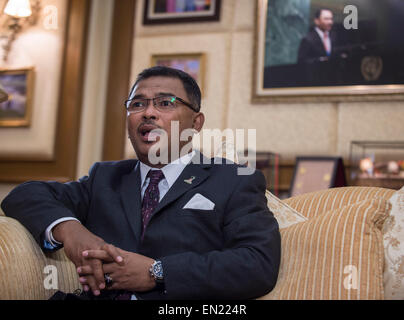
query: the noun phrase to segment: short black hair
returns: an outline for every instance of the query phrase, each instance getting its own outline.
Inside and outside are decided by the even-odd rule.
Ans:
[[[137,77],[136,81],[132,88],[130,92],[129,97],[130,98],[135,88],[139,82],[152,77],[159,76],[175,78],[179,79],[182,82],[190,103],[194,106],[194,111],[199,112],[201,107],[201,91],[197,83],[194,78],[187,73],[181,70],[168,67],[164,66],[153,66],[155,67],[148,68],[139,73]]]
[[[322,11],[328,11],[332,12],[332,10],[327,8],[319,8],[319,9],[315,11],[315,18],[318,19],[320,18]]]

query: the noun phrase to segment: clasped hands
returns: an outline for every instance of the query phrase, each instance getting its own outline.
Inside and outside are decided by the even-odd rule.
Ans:
[[[66,256],[74,263],[80,276],[79,280],[85,291],[91,290],[97,297],[103,289],[123,290],[142,292],[153,289],[156,285],[155,281],[150,275],[149,270],[154,260],[148,257],[131,252],[126,251],[107,243],[101,238],[92,233],[77,221],[64,221],[53,228],[53,235],[56,240],[63,243]],[[104,274],[108,274],[112,280],[112,285],[107,288],[105,283]]]
[[[94,295],[99,295],[101,290],[105,289],[110,290],[124,290],[142,292],[152,289],[155,285],[155,281],[150,277],[149,269],[154,260],[147,257],[120,249],[110,244],[104,244],[101,249],[93,250],[86,250],[82,252],[83,262],[82,266],[77,267],[77,271],[80,277],[79,280],[82,285],[84,290],[87,291],[91,289]],[[104,278],[104,274],[108,274],[112,280],[112,284],[107,287]]]

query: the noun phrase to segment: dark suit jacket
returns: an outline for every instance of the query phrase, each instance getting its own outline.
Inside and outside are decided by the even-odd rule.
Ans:
[[[311,63],[319,61],[319,57],[328,57],[322,40],[316,30],[313,28],[302,40],[299,47],[298,56],[298,63]],[[331,30],[329,35],[331,42],[331,50],[334,51],[336,44],[336,34]]]
[[[165,293],[156,289],[139,295],[145,299],[246,299],[264,295],[275,286],[280,262],[280,236],[277,222],[267,208],[265,194],[265,179],[260,171],[248,176],[237,176],[237,165],[203,164],[189,164],[158,205],[146,229],[144,241],[140,243],[141,223],[140,171],[136,159],[123,161],[95,163],[87,176],[77,181],[64,184],[53,182],[28,182],[17,187],[3,200],[2,207],[7,215],[20,221],[33,235],[40,245],[45,229],[54,221],[63,217],[76,217],[92,232],[112,244],[125,250],[142,254],[162,261],[165,278]],[[212,212],[182,208],[198,192],[216,204]],[[195,177],[192,184],[185,183],[191,176]]]

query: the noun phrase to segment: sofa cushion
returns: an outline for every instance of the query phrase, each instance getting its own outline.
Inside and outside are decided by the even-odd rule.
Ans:
[[[350,187],[334,188],[305,194],[286,199],[283,201],[288,205],[309,219],[327,211],[332,210],[361,201],[377,197],[378,198],[383,198],[387,200],[394,194],[394,190],[375,187],[357,187]]]
[[[46,265],[46,257],[37,245],[28,231],[17,221],[8,217],[0,216],[0,300],[19,300],[23,299],[32,300],[49,298],[49,295],[44,286],[44,269]]]
[[[44,253],[40,248],[26,228],[21,225],[17,220],[4,216],[0,216],[0,300],[37,300],[48,299],[58,290],[65,292],[73,292],[79,288],[81,288],[75,266],[65,255],[63,248],[54,252]]]
[[[384,245],[385,249],[385,266],[384,277],[385,299],[393,299],[404,300],[404,187],[395,193],[389,200],[392,207],[389,217],[385,221],[383,232]]]
[[[384,295],[383,288],[383,237],[381,229],[389,211],[390,206],[387,200],[379,198],[366,200],[326,212],[307,221],[296,224],[281,230],[282,251],[280,273],[274,290],[260,299],[383,299]]]
[[[280,229],[285,228],[297,223],[307,221],[307,218],[302,215],[298,212],[282,201],[270,192],[268,190],[266,191],[267,205],[268,207],[273,214],[277,221]]]

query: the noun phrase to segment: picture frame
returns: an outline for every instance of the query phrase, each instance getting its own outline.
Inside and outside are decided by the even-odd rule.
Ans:
[[[252,103],[281,102],[336,102],[359,101],[393,101],[404,100],[404,65],[400,58],[404,53],[404,44],[393,37],[402,26],[404,29],[404,2],[371,0],[365,2],[358,0],[352,0],[348,9],[353,7],[357,8],[357,29],[346,29],[346,23],[351,17],[344,0],[281,1],[269,0],[256,0],[256,24],[254,44],[254,59]],[[315,32],[315,12],[322,7],[332,12],[333,18],[332,32],[337,35],[338,42],[332,43],[330,56],[313,58],[305,61],[302,48],[303,39],[308,39],[311,32]],[[380,11],[389,13],[378,15]]]
[[[156,54],[152,55],[151,60],[151,66],[165,66],[181,70],[188,73],[195,79],[199,86],[203,96],[204,90],[205,75],[206,65],[206,55],[203,53],[181,53],[177,54]]]
[[[34,68],[25,68],[21,69],[0,69],[0,84],[3,89],[8,95],[8,99],[5,101],[0,103],[0,127],[26,127],[30,126],[32,111],[34,84]]]
[[[144,11],[143,24],[146,25],[170,24],[177,23],[186,23],[220,21],[221,0],[144,0]]]
[[[296,157],[296,162],[290,189],[289,196],[291,197],[302,194],[330,188],[341,187],[346,186],[347,183],[343,161],[341,157],[302,156]]]

